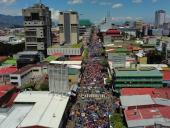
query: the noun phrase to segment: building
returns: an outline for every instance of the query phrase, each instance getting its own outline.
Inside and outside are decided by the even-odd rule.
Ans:
[[[128,128],[169,128],[170,126],[170,113],[169,115],[170,107],[170,89],[168,88],[162,88],[158,89],[154,88],[123,88],[121,91],[121,95],[120,99],[121,103],[121,108],[123,109],[124,113],[125,119],[127,123]]]
[[[59,28],[52,28],[52,45],[57,44],[61,43],[60,42],[59,35]]]
[[[162,82],[163,76],[161,72],[153,67],[142,67],[138,68],[131,68],[133,69],[119,68],[115,69],[116,78],[114,87],[116,88],[131,87],[131,88],[136,87],[154,87],[158,88],[163,86]]]
[[[47,74],[47,66],[38,64],[36,65],[28,65],[24,67],[23,67],[15,72],[11,73],[10,76],[10,83],[12,84],[20,87],[26,85],[24,84],[29,84],[29,83],[38,81],[39,80],[43,77],[43,75]]]
[[[17,61],[17,68],[20,68],[25,66],[29,64],[34,64],[39,63],[42,58],[43,54],[42,56],[38,51],[22,51],[24,52],[19,52],[16,57]]]
[[[58,53],[68,56],[74,55],[78,56],[76,55],[81,55],[82,53],[82,47],[78,47],[76,48],[68,46],[67,48],[67,45],[63,45],[65,46],[55,46],[57,47],[54,46],[47,49],[47,53],[48,55],[52,55]]]
[[[170,64],[170,44],[169,42],[166,46],[166,60],[168,60],[168,64]]]
[[[141,20],[138,20],[134,22],[134,28],[137,30],[142,31],[144,24],[145,23]]]
[[[92,25],[91,21],[87,19],[81,19],[79,22],[79,32],[80,36],[83,36],[85,33],[86,32],[88,31],[86,30],[92,26]]]
[[[17,71],[17,67],[15,66],[2,66],[4,67],[0,67],[0,84],[5,83],[5,84],[10,82],[10,74],[16,72]]]
[[[52,94],[46,91],[31,91],[25,92],[27,91],[21,93],[20,92],[14,101],[14,103],[12,107],[3,111],[0,111],[0,128],[61,128],[65,127],[66,122],[67,118],[66,118],[68,113],[69,103],[69,97],[65,96],[57,95]]]
[[[0,105],[1,109],[5,108],[4,109],[12,106],[13,102],[16,97],[18,93],[18,90],[15,86],[11,85],[1,85],[0,88]]]
[[[63,44],[74,44],[79,42],[79,17],[77,12],[71,11],[66,11],[64,12],[60,12],[59,19],[59,24],[58,24],[60,32],[60,43]]]
[[[36,4],[31,7],[27,8],[22,10],[22,14],[24,18],[24,24],[25,36],[26,40],[25,45],[26,50],[31,51],[40,51],[46,54],[46,51],[47,47],[51,46],[52,39],[51,38],[51,12],[48,7],[40,3],[38,4]]]
[[[108,60],[112,62],[112,65],[115,66],[111,68],[120,67],[125,67],[126,61],[126,53],[108,53]]]
[[[166,21],[165,22],[166,16],[166,12],[163,10],[159,10],[155,12],[155,27],[157,27],[158,28],[163,26],[163,25]]]
[[[80,64],[81,66],[81,61],[51,61],[49,65],[48,66],[49,85],[49,91],[52,92],[60,94],[64,94],[67,95],[70,90],[71,85],[69,84],[71,83],[75,84],[76,79],[78,79],[78,71],[75,69],[79,69],[81,68]]]

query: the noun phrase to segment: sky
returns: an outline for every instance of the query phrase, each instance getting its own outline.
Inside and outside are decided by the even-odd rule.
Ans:
[[[140,19],[145,21],[146,22],[154,22],[154,14],[156,10],[163,9],[166,11],[167,19],[169,22],[170,13],[170,9],[169,4],[170,6],[170,0],[42,0],[42,3],[49,7],[52,12],[52,19],[56,21],[58,20],[58,12],[61,11],[71,10],[76,11],[80,14],[80,19],[89,19],[93,22],[96,23],[102,21],[107,14],[109,11],[113,21],[114,22],[127,21]],[[21,15],[21,10],[30,6],[40,1],[38,0],[0,0],[0,14],[15,15]]]

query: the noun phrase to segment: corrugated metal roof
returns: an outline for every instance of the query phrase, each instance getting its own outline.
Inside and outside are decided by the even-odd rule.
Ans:
[[[155,104],[150,95],[135,95],[133,96],[120,96],[120,100],[123,107],[140,106],[143,105],[150,105]]]
[[[152,70],[144,71],[138,70],[134,71],[133,69],[133,71],[127,70],[115,70],[116,72],[116,77],[162,77],[163,76],[161,72],[157,70]]]
[[[23,120],[18,127],[23,127],[38,126],[54,128],[58,128],[60,124],[62,118],[66,107],[69,99],[67,96],[55,95],[48,92],[30,91],[28,92],[23,92],[19,94],[15,100],[16,103],[24,103],[26,104],[30,103],[34,103],[34,105],[30,112],[25,116]]]

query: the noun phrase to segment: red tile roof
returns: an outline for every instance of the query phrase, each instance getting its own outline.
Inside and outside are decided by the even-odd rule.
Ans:
[[[163,73],[163,80],[166,81],[170,81],[170,70],[165,70],[161,72]]]
[[[14,74],[21,74],[25,72],[35,66],[31,65],[27,65],[19,69],[15,72],[12,73]]]
[[[7,92],[15,88],[15,86],[11,85],[1,85],[0,88],[0,97],[4,96]]]
[[[170,119],[170,106],[166,107],[156,107],[152,108],[154,107],[146,108],[140,108],[134,109],[124,110],[125,117],[127,121],[132,120],[139,120],[146,119],[150,119],[158,117],[162,117],[165,118]]]
[[[71,61],[77,61],[82,60],[81,56],[70,56],[69,59]]]
[[[121,31],[116,29],[109,29],[106,31],[106,35],[121,35]]]
[[[64,54],[62,53],[55,52],[57,53],[53,53],[52,56],[56,56],[59,57],[64,56]]]
[[[0,56],[0,62],[6,61],[5,60],[9,57],[5,56]]]
[[[0,68],[0,75],[4,75],[13,73],[17,71],[17,67],[13,66],[9,66],[11,67],[6,67]]]
[[[124,88],[122,89],[121,90],[121,95],[125,96],[136,95],[147,95],[147,94],[151,96],[153,98],[157,98],[170,99],[170,88],[158,88],[160,89],[154,88]]]

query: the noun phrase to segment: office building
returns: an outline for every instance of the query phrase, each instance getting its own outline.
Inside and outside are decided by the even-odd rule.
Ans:
[[[68,11],[64,12],[60,12],[59,19],[59,24],[58,24],[60,32],[60,43],[63,44],[73,44],[78,43],[79,37],[79,17],[77,12],[71,11]]]
[[[25,43],[25,47],[27,51],[40,51],[46,54],[46,51],[47,47],[51,45],[51,12],[48,7],[40,3],[41,4],[36,4],[33,6],[22,10],[23,18],[24,16],[24,26],[26,42]]]
[[[159,10],[155,12],[155,27],[162,27],[165,22],[166,14],[167,13],[163,10]]]

